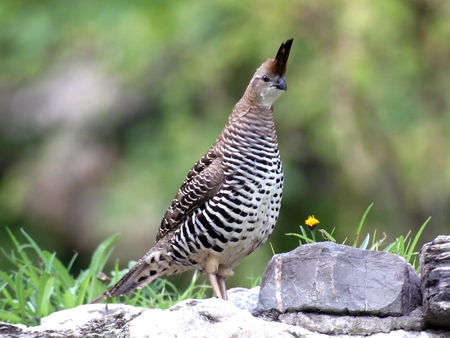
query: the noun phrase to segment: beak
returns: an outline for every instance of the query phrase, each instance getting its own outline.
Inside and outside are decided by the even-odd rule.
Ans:
[[[272,84],[272,86],[278,89],[286,91],[287,89],[287,85],[285,80],[284,77],[279,77],[277,83]]]

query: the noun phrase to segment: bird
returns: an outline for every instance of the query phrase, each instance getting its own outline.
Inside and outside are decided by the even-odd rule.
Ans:
[[[224,128],[212,146],[188,173],[171,204],[165,213],[156,237],[156,243],[113,287],[105,292],[92,302],[123,295],[144,287],[159,277],[196,269],[207,274],[215,297],[227,300],[226,279],[233,275],[233,269],[244,258],[264,244],[273,230],[278,218],[281,204],[284,178],[273,115],[273,104],[287,89],[285,78],[287,63],[293,39],[289,39],[279,47],[275,58],[266,60],[255,72],[242,97],[234,107]]]

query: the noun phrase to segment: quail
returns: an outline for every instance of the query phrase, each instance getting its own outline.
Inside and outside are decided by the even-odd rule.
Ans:
[[[287,63],[293,39],[289,39],[281,45],[274,59],[268,59],[256,71],[242,97],[235,106],[226,125],[211,148],[190,170],[163,218],[156,239],[156,243],[118,283],[95,300],[109,297],[120,296],[147,285],[160,276],[183,272],[192,269],[198,269],[207,274],[215,296],[227,300],[225,280],[233,274],[233,268],[243,259],[265,243],[275,226],[279,213],[282,196],[283,180],[283,173],[273,115],[273,104],[287,89],[285,77]]]

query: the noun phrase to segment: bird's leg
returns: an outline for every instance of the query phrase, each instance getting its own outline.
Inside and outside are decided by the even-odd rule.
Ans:
[[[222,295],[224,300],[228,300],[226,286],[226,280],[227,278],[232,276],[234,273],[230,267],[224,266],[219,266],[219,270],[217,274],[217,280],[219,285],[220,291]]]
[[[221,280],[219,276],[219,279],[215,273],[208,273],[209,280],[213,290],[215,296],[221,299],[226,299],[226,291],[225,294],[225,298],[223,297],[222,292]]]
[[[226,286],[225,280],[226,282],[226,277],[221,276],[217,276],[217,280],[218,284],[222,297],[222,299],[227,300],[228,300]]]
[[[231,268],[220,265],[218,256],[210,255],[206,260],[205,268],[204,269],[208,276],[214,292],[215,296],[221,299],[228,300],[225,281],[226,279],[234,274]]]
[[[215,296],[221,299],[226,299],[227,296],[224,282],[221,281],[222,276],[218,276],[219,268],[219,257],[215,255],[209,255],[206,260],[204,269],[207,274]],[[225,293],[222,291],[225,290]]]

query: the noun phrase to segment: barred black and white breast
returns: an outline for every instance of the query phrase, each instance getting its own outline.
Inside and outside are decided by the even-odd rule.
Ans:
[[[190,265],[204,269],[202,262],[213,256],[220,276],[225,278],[232,274],[231,269],[245,257],[262,245],[271,233],[277,220],[281,203],[283,180],[282,166],[271,113],[261,117],[261,112],[250,111],[238,121],[230,121],[213,147],[208,154],[215,162],[214,167],[220,174],[211,177],[220,177],[220,183],[212,197],[193,210],[174,233],[171,243],[173,259],[181,264],[186,261]],[[180,201],[194,199],[195,190],[186,195],[176,196],[173,205],[178,206]],[[170,217],[174,214],[173,209],[169,209],[165,216]],[[204,193],[197,184],[199,196]],[[259,122],[259,126],[255,126],[255,119]]]

